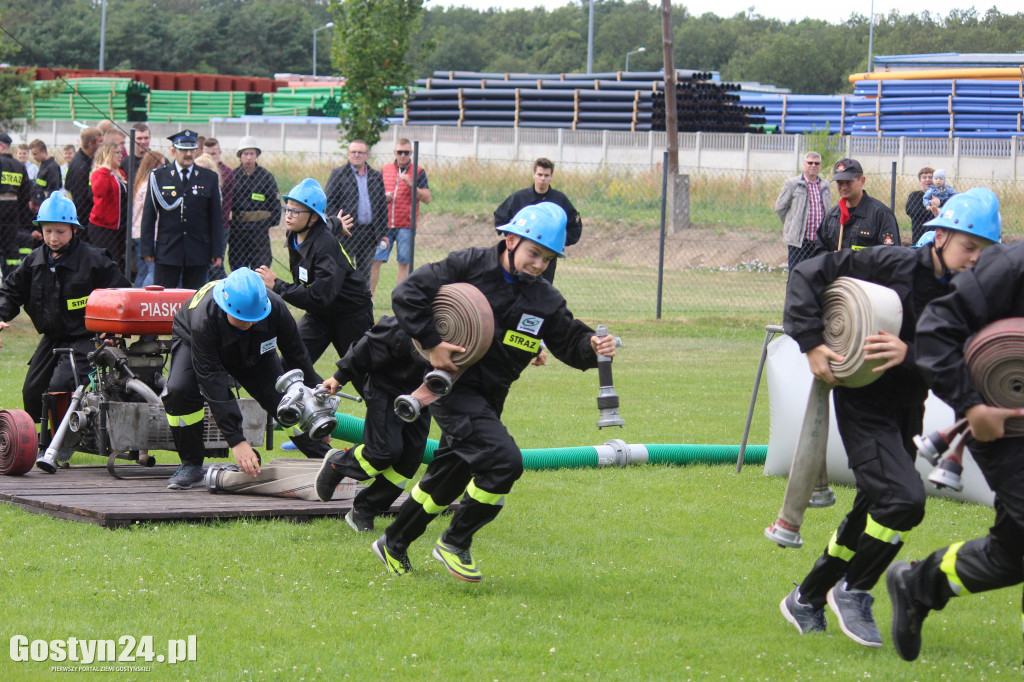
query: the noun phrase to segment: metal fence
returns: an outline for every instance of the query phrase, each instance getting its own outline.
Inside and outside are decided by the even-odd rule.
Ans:
[[[661,251],[661,165],[556,164],[552,186],[566,193],[583,217],[583,236],[578,244],[567,248],[567,258],[559,264],[555,282],[576,315],[590,319],[645,320],[657,318],[682,319],[708,315],[748,317],[755,320],[780,319],[788,273],[786,245],[781,241],[782,225],[773,208],[783,181],[796,173],[773,172],[690,171],[690,227],[666,235]],[[450,251],[497,241],[492,212],[512,192],[532,184],[531,161],[491,161],[420,154],[420,164],[426,171],[434,201],[421,209],[414,251],[415,265],[444,257]],[[306,175],[325,183],[331,169],[345,162],[340,156],[264,154],[260,162],[273,171],[283,192]],[[1022,189],[1015,182],[951,177],[950,182],[959,192],[978,185],[992,188],[1001,198],[1006,242],[1024,237]],[[905,210],[908,195],[919,187],[916,175],[869,175],[866,191],[889,205],[893,196],[903,244],[911,243],[911,222]],[[394,257],[384,268],[375,301],[378,311],[386,313],[395,270]],[[380,154],[369,162],[377,169],[392,159]]]

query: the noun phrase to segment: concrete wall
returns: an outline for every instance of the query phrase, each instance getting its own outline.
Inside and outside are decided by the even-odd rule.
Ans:
[[[371,153],[388,158],[398,136],[420,142],[420,154],[427,158],[474,158],[501,161],[528,161],[543,155],[558,163],[633,167],[660,164],[667,136],[659,132],[576,131],[559,129],[396,126],[389,129]],[[894,160],[899,174],[914,175],[922,165],[948,169],[952,177],[1005,180],[1015,180],[1024,173],[1024,141],[1020,138],[1001,140],[889,138],[844,138],[845,154],[860,161],[868,174],[888,174]],[[799,166],[805,142],[800,135],[765,135],[714,133],[680,133],[678,142],[680,170],[689,173],[726,171],[747,172],[795,172]],[[169,144],[164,138],[186,127],[219,139],[224,150],[230,155],[243,135],[255,135],[265,153],[300,153],[343,157],[337,128],[330,124],[291,124],[248,122],[222,122],[205,125],[150,122],[156,148],[165,151]],[[38,121],[23,135],[15,135],[16,142],[40,138],[53,148],[77,142],[79,129],[69,121]]]

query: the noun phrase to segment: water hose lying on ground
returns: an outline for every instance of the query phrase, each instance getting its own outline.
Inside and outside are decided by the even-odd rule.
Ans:
[[[602,445],[522,450],[524,467],[529,470],[546,470],[566,468],[589,468],[643,464],[734,464],[738,457],[740,445],[637,444],[629,444],[615,438]],[[263,467],[260,474],[254,478],[242,473],[235,464],[215,464],[207,470],[205,484],[210,492],[229,492],[316,500],[314,485],[321,464],[321,460],[300,460],[276,459]],[[335,413],[338,424],[331,437],[353,443],[362,443],[364,419],[343,413]],[[334,500],[350,498],[356,493],[355,482],[345,478],[334,493]],[[753,463],[764,463],[768,445],[747,446],[746,457]],[[422,463],[430,463],[440,442],[429,438],[424,449]]]
[[[493,313],[485,296],[473,285],[461,282],[441,286],[432,304],[434,326],[443,341],[465,348],[464,352],[453,353],[451,359],[458,369],[454,374],[435,369],[425,375],[423,384],[411,394],[399,396],[395,402],[395,412],[403,421],[414,422],[419,416],[421,408],[448,394],[453,384],[465,370],[484,356],[489,349],[494,333]],[[420,355],[429,360],[429,354],[415,338],[413,342]]]
[[[529,470],[568,468],[586,468],[606,466],[623,466],[642,463],[661,464],[718,464],[735,463],[739,450],[739,445],[663,444],[636,445],[614,440],[603,445],[532,449],[522,449],[524,467]],[[335,413],[339,424],[332,434],[333,438],[353,443],[362,443],[364,419],[343,413]],[[763,463],[767,453],[767,444],[747,447],[754,464]],[[423,463],[431,462],[439,441],[429,438],[424,450]]]
[[[981,393],[986,405],[1005,408],[1024,408],[1024,318],[1009,318],[988,324],[973,336],[965,348],[964,359],[972,385]],[[930,434],[914,436],[914,442],[918,449],[917,454],[936,466],[927,479],[937,486],[959,491],[963,489],[961,477],[963,451],[966,437],[970,432],[966,419],[961,419],[952,426]],[[1024,435],[1024,418],[1006,419],[1004,437],[1018,437]]]
[[[254,477],[242,472],[236,464],[214,464],[207,469],[204,484],[211,493],[222,492],[301,499],[311,501],[321,501],[314,489],[316,479],[322,464],[322,459],[288,459],[278,458],[262,466],[259,474]],[[332,500],[352,499],[356,492],[356,482],[351,479],[343,479],[334,492]]]
[[[885,331],[898,336],[902,323],[902,305],[898,295],[887,287],[849,277],[840,277],[828,287],[824,297],[824,342],[831,349],[844,357],[844,361],[831,363],[832,373],[848,387],[866,386],[881,376],[874,368],[884,364],[884,360],[864,360],[865,337]],[[812,384],[804,419],[791,466],[782,508],[775,522],[764,530],[765,537],[783,547],[800,548],[803,543],[800,530],[806,508],[829,506],[835,502],[834,494],[828,486],[826,454],[829,425],[828,398],[831,386],[816,378]]]

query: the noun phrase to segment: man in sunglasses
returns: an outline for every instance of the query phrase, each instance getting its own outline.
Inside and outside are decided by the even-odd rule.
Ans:
[[[375,292],[383,263],[388,261],[393,247],[397,244],[398,267],[396,284],[408,277],[410,260],[413,223],[412,219],[413,211],[418,213],[418,203],[430,204],[431,195],[425,170],[419,166],[414,170],[412,164],[412,144],[407,138],[399,138],[394,149],[395,160],[382,168],[383,180],[388,208],[388,229],[378,245],[373,260],[370,281],[371,292]],[[415,176],[415,203],[412,197]]]
[[[821,165],[821,157],[818,152],[810,151],[805,154],[802,174],[787,180],[784,184],[777,199],[775,210],[784,225],[783,238],[788,247],[788,259],[789,273],[799,263],[810,255],[820,224],[831,204],[830,189],[829,183],[822,180],[819,176]]]

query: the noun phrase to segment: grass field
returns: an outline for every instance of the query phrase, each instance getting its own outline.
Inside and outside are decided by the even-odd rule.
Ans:
[[[260,521],[146,524],[115,531],[43,517],[0,504],[0,593],[4,600],[3,633],[37,639],[114,639],[152,635],[159,654],[165,640],[196,635],[198,661],[171,665],[152,662],[150,672],[120,673],[119,679],[381,680],[683,679],[1000,679],[1020,675],[1019,592],[1011,589],[958,600],[926,622],[923,657],[912,665],[899,660],[890,646],[867,650],[843,637],[831,616],[827,636],[800,637],[778,612],[778,602],[804,574],[851,502],[853,490],[839,487],[836,507],[810,512],[804,531],[808,549],[783,551],[760,535],[781,504],[784,480],[764,477],[758,468],[645,466],[620,469],[527,472],[511,494],[505,511],[479,535],[473,551],[485,581],[475,586],[452,579],[428,554],[440,523],[412,548],[413,575],[390,578],[368,548],[373,537],[358,536],[338,519],[301,524]],[[506,422],[523,448],[597,444],[616,436],[632,443],[738,443],[763,333],[763,315],[652,322],[620,321],[612,330],[626,342],[614,364],[626,427],[610,432],[595,429],[597,377],[558,364],[528,370],[507,401]],[[911,534],[903,556],[919,557],[942,544],[983,534],[993,513],[985,508],[931,499],[925,524]],[[0,406],[19,406],[24,362],[36,340],[26,319],[17,318],[0,351]],[[49,662],[17,662],[0,655],[0,680],[58,679]],[[767,443],[767,396],[759,402],[750,442]],[[887,639],[889,608],[883,585],[878,587],[876,613]]]

